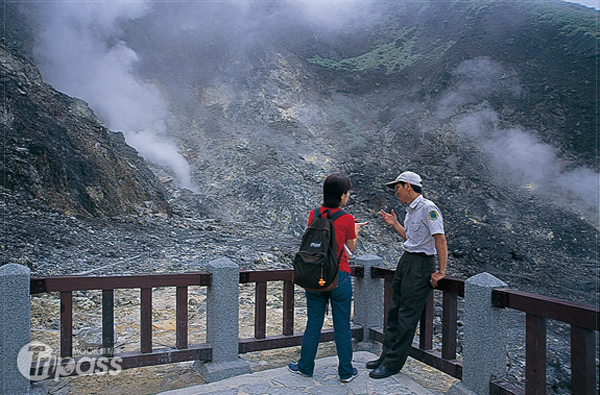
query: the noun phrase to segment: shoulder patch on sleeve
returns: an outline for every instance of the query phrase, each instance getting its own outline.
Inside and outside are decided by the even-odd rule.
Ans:
[[[438,211],[432,210],[428,213],[428,218],[433,221],[438,219],[439,217]]]

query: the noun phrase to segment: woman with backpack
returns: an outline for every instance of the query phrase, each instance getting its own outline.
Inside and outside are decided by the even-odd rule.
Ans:
[[[350,322],[352,291],[351,273],[349,265],[348,254],[343,252],[345,247],[351,252],[356,248],[358,230],[367,223],[357,223],[351,214],[344,214],[333,220],[336,243],[336,255],[339,260],[339,266],[337,274],[337,282],[327,291],[305,290],[308,320],[302,341],[300,361],[289,363],[288,367],[291,372],[307,377],[312,377],[315,364],[315,359],[321,335],[321,331],[328,302],[330,302],[333,316],[334,336],[339,363],[338,372],[341,382],[348,383],[358,376],[358,370],[352,366],[352,342]],[[326,178],[323,187],[323,203],[321,207],[310,212],[308,221],[309,227],[316,217],[324,217],[329,218],[347,204],[349,198],[352,185],[348,177],[338,174],[332,174]]]

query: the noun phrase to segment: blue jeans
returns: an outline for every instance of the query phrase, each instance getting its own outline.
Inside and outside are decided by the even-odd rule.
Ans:
[[[315,359],[320,339],[322,326],[323,325],[327,301],[330,301],[332,310],[334,330],[334,338],[339,361],[338,372],[340,378],[344,379],[352,376],[353,371],[352,360],[352,339],[350,323],[350,318],[352,294],[352,286],[350,273],[339,271],[337,287],[328,292],[316,292],[306,291],[308,321],[302,340],[301,357],[298,363],[299,369],[303,374],[312,375],[315,364]]]

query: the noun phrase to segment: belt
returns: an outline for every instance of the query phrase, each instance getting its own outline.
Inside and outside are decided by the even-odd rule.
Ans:
[[[434,255],[429,255],[423,252],[414,252],[404,251],[407,253],[417,255],[424,257],[434,257]]]

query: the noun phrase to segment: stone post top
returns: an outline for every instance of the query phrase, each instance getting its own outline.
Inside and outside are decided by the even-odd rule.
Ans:
[[[30,269],[22,265],[13,263],[9,263],[0,267],[0,276],[19,275],[30,275]]]
[[[208,263],[209,268],[210,267],[217,268],[239,268],[239,266],[228,258],[224,257],[212,261]]]
[[[507,284],[487,272],[484,272],[477,275],[471,277],[465,281],[465,285],[470,284],[468,285],[473,285],[488,288],[506,288]]]
[[[379,261],[383,262],[383,259],[380,257],[376,255],[367,253],[367,254],[359,256],[358,256],[354,259],[357,261]]]

